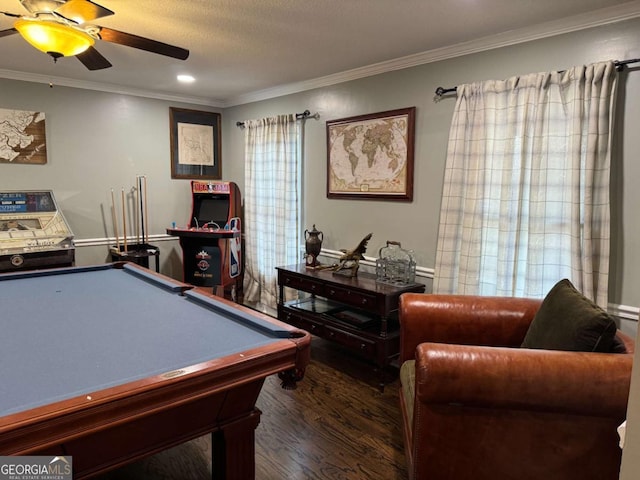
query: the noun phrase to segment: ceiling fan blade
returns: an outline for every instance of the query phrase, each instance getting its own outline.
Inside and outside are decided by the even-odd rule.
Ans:
[[[189,51],[185,49],[135,35],[122,32],[104,27],[100,27],[99,36],[102,40],[109,42],[123,45],[174,58],[182,60],[186,60],[189,55]]]
[[[96,70],[105,69],[111,67],[112,65],[108,60],[93,47],[89,47],[86,51],[75,56],[84,64],[86,68],[92,71]]]
[[[15,14],[8,12],[0,11],[0,14],[2,14],[6,16],[16,18],[20,18],[21,16],[22,15]]]
[[[80,24],[114,14],[114,12],[89,0],[68,0],[68,1],[56,9],[55,12],[70,20]]]
[[[11,35],[19,32],[14,28],[9,28],[11,29],[1,30],[0,33],[0,38]]]
[[[33,14],[39,12],[52,12],[65,3],[65,0],[20,0],[20,2],[26,10]]]

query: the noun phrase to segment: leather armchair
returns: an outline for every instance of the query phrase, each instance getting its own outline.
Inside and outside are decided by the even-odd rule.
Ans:
[[[541,302],[533,299],[419,294],[404,294],[400,299],[400,395],[409,477],[414,480],[618,480],[621,455],[616,427],[625,420],[630,385],[634,340],[618,330],[617,336],[624,346],[625,353],[588,353],[527,349],[519,348]]]

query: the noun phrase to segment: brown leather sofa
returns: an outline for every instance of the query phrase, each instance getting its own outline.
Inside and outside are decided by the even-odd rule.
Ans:
[[[625,420],[630,383],[634,344],[633,339],[618,330],[616,334],[622,353],[588,353],[527,349],[519,348],[541,301],[529,299],[419,294],[404,294],[400,300],[401,345],[400,349],[401,381],[400,394],[409,478],[417,480],[618,480],[621,455],[616,427]]]

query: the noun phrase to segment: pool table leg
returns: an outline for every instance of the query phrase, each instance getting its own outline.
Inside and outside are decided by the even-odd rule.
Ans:
[[[225,424],[219,430],[212,432],[212,478],[216,480],[220,479],[231,480],[251,480],[255,478],[255,430],[259,424],[261,412],[257,408],[248,415]]]

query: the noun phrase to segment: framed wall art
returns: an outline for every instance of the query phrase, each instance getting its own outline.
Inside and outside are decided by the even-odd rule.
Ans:
[[[413,187],[415,107],[401,109],[334,120],[326,121],[327,149],[327,198],[371,199],[413,201]]]
[[[47,163],[45,112],[26,111],[0,108],[0,163],[25,164],[43,165]]]
[[[170,107],[171,174],[171,178],[178,179],[221,179],[221,113],[190,110]]]

